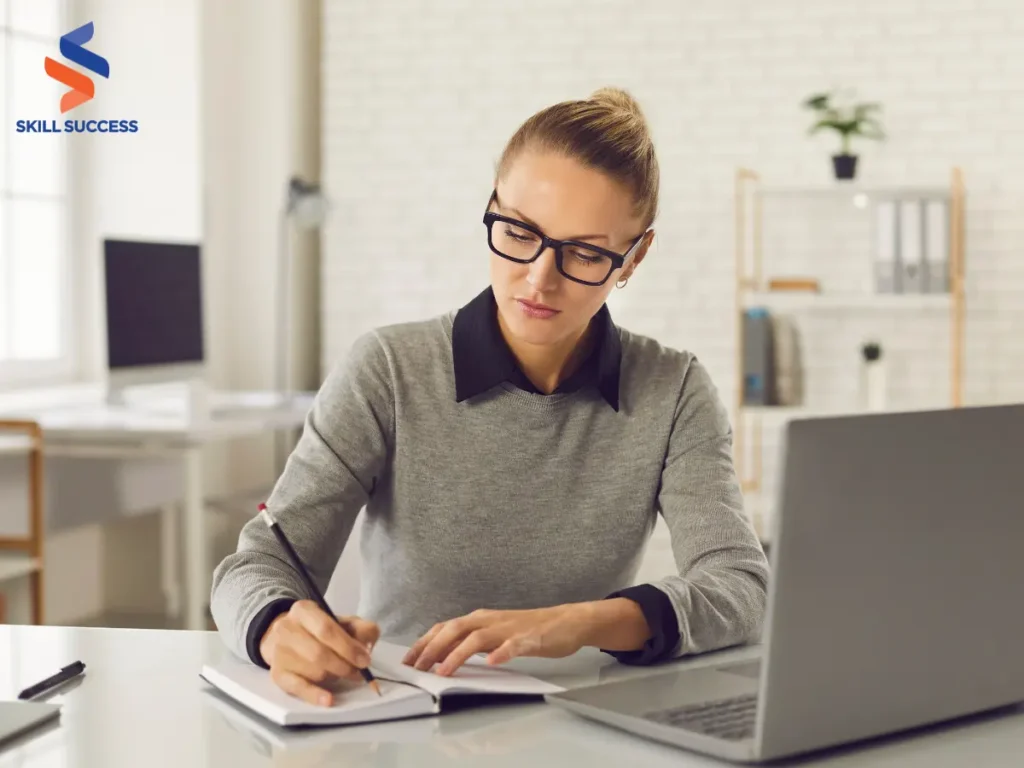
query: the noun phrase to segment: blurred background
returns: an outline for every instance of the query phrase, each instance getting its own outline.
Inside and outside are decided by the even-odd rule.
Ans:
[[[1024,154],[1016,149],[1024,128],[1024,17],[1016,0],[862,0],[858,2],[705,0],[473,2],[458,0],[0,0],[0,125],[0,587],[2,622],[202,628],[212,567],[236,545],[238,531],[272,485],[313,392],[359,334],[378,325],[423,318],[461,306],[488,283],[488,257],[481,220],[500,150],[519,124],[539,108],[610,85],[626,88],[641,103],[654,135],[663,179],[655,245],[626,290],[614,291],[608,305],[619,325],[697,354],[711,370],[735,424],[737,461],[753,523],[769,546],[780,431],[788,418],[809,414],[1009,402],[1024,399]],[[348,547],[328,595],[338,611],[355,609],[358,556]],[[674,568],[665,529],[659,525],[639,579]],[[94,97],[62,114],[64,94],[85,88],[47,58],[92,80]],[[91,22],[91,40],[83,31],[64,52],[60,37]]]

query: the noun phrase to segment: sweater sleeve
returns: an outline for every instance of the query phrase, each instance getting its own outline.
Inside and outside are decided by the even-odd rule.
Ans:
[[[387,466],[393,443],[394,405],[391,370],[387,353],[374,331],[357,338],[347,358],[330,372],[315,398],[299,440],[266,503],[322,591],[326,589],[358,515]],[[217,629],[225,643],[238,656],[262,665],[258,652],[259,638],[249,631],[257,624],[265,628],[267,620],[293,601],[310,597],[272,532],[257,515],[246,523],[240,534],[237,549],[217,566],[212,577],[211,609]]]
[[[743,500],[732,458],[732,432],[725,408],[705,367],[695,357],[689,364],[676,410],[662,472],[657,504],[669,530],[678,574],[624,591],[620,596],[636,599],[652,627],[653,638],[643,650],[615,655],[622,662],[644,664],[679,656],[709,651],[759,640],[766,607],[768,561],[743,507]],[[655,588],[668,600],[655,598],[649,589]],[[663,616],[669,603],[674,617]]]

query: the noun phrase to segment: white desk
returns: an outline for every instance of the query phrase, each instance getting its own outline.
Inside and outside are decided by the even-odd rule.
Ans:
[[[2,626],[0,634],[0,698],[13,699],[20,690],[78,659],[88,667],[75,686],[48,699],[63,706],[61,719],[0,750],[0,768],[47,768],[66,765],[81,768],[196,768],[230,766],[310,768],[316,766],[431,768],[444,765],[531,768],[582,766],[589,768],[702,768],[729,764],[610,729],[537,701],[475,708],[415,720],[291,733],[260,721],[215,693],[197,676],[203,663],[218,660],[225,651],[215,633],[197,632]],[[792,763],[809,768],[1019,768],[1024,750],[1024,710],[1013,713],[826,753]],[[518,660],[522,669],[567,687],[656,672],[621,666],[602,653],[587,651],[567,660]],[[751,657],[756,649],[742,648],[681,663],[702,665]]]
[[[172,520],[165,526],[164,537],[180,524],[185,564],[185,625],[192,630],[206,628],[206,607],[213,567],[209,560],[205,529],[204,501],[205,497],[201,451],[206,444],[301,427],[312,401],[313,393],[299,394],[284,403],[275,404],[267,393],[213,393],[210,399],[211,415],[205,418],[189,415],[181,403],[176,408],[174,399],[149,403],[144,407],[111,407],[102,402],[100,391],[80,390],[73,400],[40,402],[22,407],[3,407],[0,417],[30,418],[39,422],[43,430],[45,453],[52,456],[108,457],[112,458],[151,455],[173,456],[182,460],[184,481],[183,516],[179,524]]]

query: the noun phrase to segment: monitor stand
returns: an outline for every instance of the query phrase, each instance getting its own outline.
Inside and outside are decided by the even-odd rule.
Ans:
[[[119,408],[126,407],[188,415],[195,419],[208,418],[210,407],[210,393],[205,368],[201,365],[186,365],[182,366],[164,366],[142,369],[109,370],[106,386],[105,399],[108,406]]]

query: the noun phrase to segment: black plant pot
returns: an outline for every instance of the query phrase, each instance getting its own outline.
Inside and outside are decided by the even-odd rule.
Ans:
[[[856,155],[841,154],[832,156],[834,171],[836,179],[843,180],[849,180],[855,178],[858,158]]]

